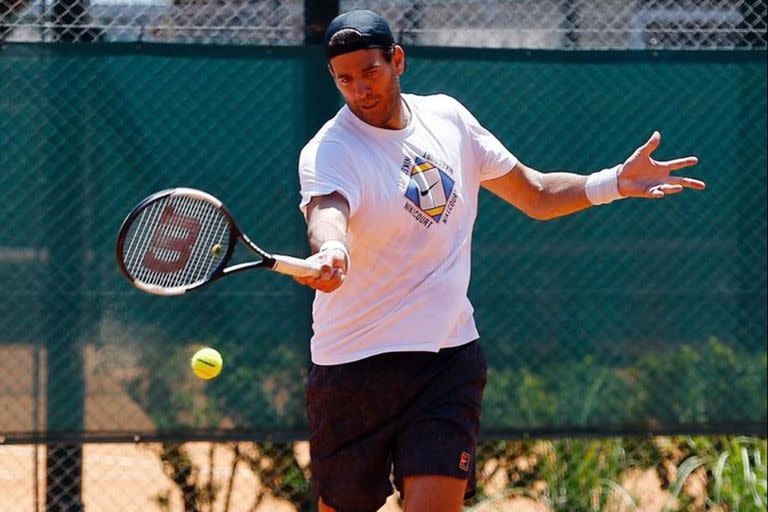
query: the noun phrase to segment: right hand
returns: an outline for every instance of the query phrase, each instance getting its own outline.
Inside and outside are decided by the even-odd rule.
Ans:
[[[326,293],[329,293],[339,288],[343,283],[346,276],[347,266],[347,260],[345,254],[341,249],[331,249],[321,251],[305,259],[317,263],[321,265],[320,275],[316,277],[294,277],[295,280],[301,284]]]

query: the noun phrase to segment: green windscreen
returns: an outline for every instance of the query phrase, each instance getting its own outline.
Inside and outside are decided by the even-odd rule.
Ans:
[[[169,298],[143,295],[119,275],[114,255],[116,234],[126,213],[147,194],[174,186],[198,187],[222,199],[245,232],[268,250],[301,256],[308,253],[304,221],[298,209],[297,155],[306,141],[341,104],[316,48],[241,48],[159,45],[10,45],[0,50],[0,214],[0,352],[5,370],[0,374],[0,434],[11,439],[162,437],[166,436],[304,437],[303,386],[309,359],[311,292],[285,276],[255,271],[232,276],[187,296]],[[766,433],[766,68],[764,52],[535,52],[429,48],[409,50],[403,90],[419,94],[448,93],[463,102],[523,163],[543,171],[568,170],[584,174],[620,163],[656,129],[663,135],[656,159],[696,155],[701,163],[688,172],[708,182],[708,190],[656,201],[626,200],[549,222],[536,221],[483,191],[474,239],[470,296],[490,369],[483,411],[484,433],[503,435],[701,432]],[[191,354],[202,346],[216,347],[224,356],[223,374],[208,383],[195,378],[188,365]]]

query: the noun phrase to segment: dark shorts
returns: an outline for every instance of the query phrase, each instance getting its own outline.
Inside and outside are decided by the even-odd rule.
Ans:
[[[394,474],[394,483],[402,495],[404,477],[418,475],[441,475],[468,479],[466,499],[475,494],[475,451],[479,426],[482,394],[486,379],[486,363],[480,344],[476,341],[462,346],[444,349],[439,352],[403,352],[383,354],[347,364],[327,366],[312,365],[308,378],[306,399],[310,434],[311,468],[315,489],[324,502],[340,512],[375,512],[393,491],[389,475]]]

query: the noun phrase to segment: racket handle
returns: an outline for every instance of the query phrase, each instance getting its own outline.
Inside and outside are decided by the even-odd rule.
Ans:
[[[289,256],[277,255],[271,255],[275,261],[275,264],[272,269],[276,272],[297,277],[319,277],[321,265],[315,262],[309,262],[303,259]]]

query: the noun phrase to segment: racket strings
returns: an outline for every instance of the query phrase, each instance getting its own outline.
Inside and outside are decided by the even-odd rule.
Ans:
[[[153,231],[151,228],[147,228],[148,225],[154,224],[156,216],[156,210],[160,207],[156,202],[141,215],[136,219],[127,236],[126,243],[126,253],[124,260],[129,271],[134,277],[140,257],[146,251],[149,237]]]
[[[179,273],[169,273],[165,275],[165,279],[162,285],[166,287],[183,286],[194,283],[206,278],[222,259],[224,254],[215,254],[212,250],[213,246],[218,243],[223,246],[222,241],[228,234],[228,223],[226,219],[217,208],[202,200],[183,197],[179,198],[181,214],[199,221],[200,229],[187,263]]]
[[[126,240],[128,249],[124,258],[128,272],[135,278],[144,281],[147,279],[147,273],[152,271],[142,264],[142,260],[148,248],[151,239],[159,222],[160,213],[162,213],[163,203],[157,202],[152,204],[141,213],[135,221],[129,232]]]
[[[192,275],[197,272],[200,266],[200,261],[197,252],[193,248],[188,256],[187,261],[181,271],[164,273],[161,277],[160,286],[170,288],[170,287],[181,286],[193,283]],[[188,218],[200,220],[201,214],[205,214],[204,207],[205,203],[202,201],[196,201],[186,197],[172,198],[175,212],[182,218]],[[189,230],[173,224],[170,227],[170,235],[180,237],[189,236]],[[176,256],[176,251],[167,251],[175,258]],[[200,232],[195,243],[195,247],[200,239]]]
[[[169,196],[156,201],[145,208],[134,221],[127,234],[123,258],[127,271],[134,279],[147,285],[165,288],[188,286],[205,279],[216,270],[228,253],[230,238],[230,228],[228,219],[218,208],[203,199],[185,196]]]
[[[186,284],[196,282],[205,278],[213,271],[224,256],[224,238],[228,240],[229,226],[226,217],[216,208],[204,201],[194,201],[198,203],[190,216],[201,219],[201,229],[199,237],[191,256],[188,265],[184,268],[181,283]],[[217,244],[223,249],[217,254],[213,249]]]
[[[194,262],[194,254],[191,250],[184,265],[180,271],[172,272],[159,273],[157,285],[168,288],[184,284],[185,274],[189,272],[189,269]],[[172,198],[168,199],[168,204],[172,207],[175,214],[182,218],[194,218],[192,208],[193,204],[186,198]],[[158,226],[158,229],[167,229],[166,233],[160,234],[160,236],[166,236],[180,238],[191,235],[188,229],[182,229],[177,223],[164,226]],[[183,257],[178,251],[172,251],[160,248],[152,248],[158,258],[171,260]]]
[[[177,199],[174,203],[174,207],[181,218],[197,220],[198,230],[195,234],[196,238],[186,257],[187,259],[180,271],[161,273],[158,285],[164,287],[171,287],[188,285],[205,277],[205,269],[212,267],[216,258],[208,251],[212,244],[208,242],[210,237],[206,236],[209,230],[202,229],[212,221],[216,222],[217,218],[211,215],[211,210],[218,211],[203,201],[183,197]],[[183,237],[190,236],[189,228],[180,227],[171,224],[169,236]],[[183,256],[174,251],[169,251],[166,255],[172,258],[179,258]]]

